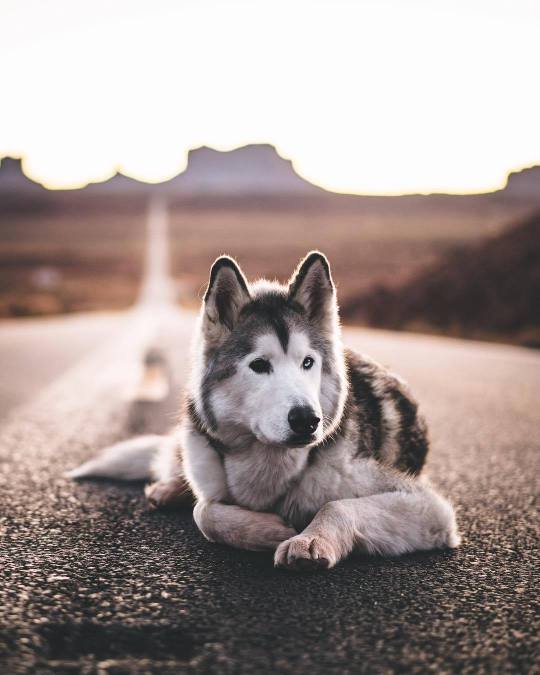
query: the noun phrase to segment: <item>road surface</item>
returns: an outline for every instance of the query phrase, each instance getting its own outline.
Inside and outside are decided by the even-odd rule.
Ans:
[[[189,512],[165,514],[148,512],[140,486],[101,481],[76,484],[64,478],[62,472],[93,454],[96,448],[137,431],[167,429],[175,420],[178,390],[185,381],[194,315],[171,307],[162,263],[150,275],[139,303],[132,311],[109,317],[60,319],[42,324],[25,322],[26,338],[15,343],[19,323],[4,323],[0,344],[9,344],[9,378],[31,364],[35,385],[18,396],[0,422],[0,526],[3,536],[0,552],[0,647],[6,673],[245,673],[538,672],[538,515],[535,509],[538,482],[540,354],[523,349],[431,337],[347,329],[345,342],[394,367],[411,382],[431,425],[432,447],[428,468],[431,477],[457,505],[464,542],[459,550],[385,559],[366,558],[348,561],[330,572],[316,575],[296,575],[273,569],[269,556],[209,545],[196,530]],[[145,351],[156,342],[168,358],[169,396],[153,403],[133,399]],[[153,209],[155,262],[163,252],[165,214],[159,205]],[[84,338],[73,348],[74,335],[94,331],[94,339]],[[43,347],[43,327],[57,333]],[[48,355],[66,353],[51,366]]]

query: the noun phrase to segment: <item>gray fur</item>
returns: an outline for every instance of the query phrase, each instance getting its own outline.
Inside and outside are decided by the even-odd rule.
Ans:
[[[244,532],[251,513],[274,513],[301,533],[277,546],[276,564],[294,568],[304,565],[329,567],[356,548],[367,552],[394,553],[456,545],[459,541],[452,507],[419,478],[428,449],[426,425],[405,383],[374,361],[342,348],[334,287],[326,259],[319,254],[311,254],[300,266],[288,287],[264,283],[249,287],[249,298],[238,312],[235,324],[223,335],[221,345],[202,350],[201,379],[195,378],[191,394],[193,415],[182,427],[183,464],[199,502],[197,523],[207,538],[250,549],[255,543],[230,535],[230,529]],[[255,351],[261,339],[268,341],[272,334],[286,356],[295,335],[305,335],[310,350],[321,358],[319,399],[323,410],[323,426],[318,440],[300,448],[288,448],[278,438],[271,442],[259,437],[256,423],[235,412],[249,402],[251,381],[241,380],[242,359]],[[217,501],[235,505],[236,510],[221,509],[222,530],[204,519],[205,506],[215,501],[205,492],[206,470],[216,440],[225,447],[218,464],[213,462],[212,491],[220,484],[221,496]],[[190,450],[194,434],[202,434],[195,451]],[[219,371],[231,374],[228,381],[217,378]],[[232,396],[237,396],[237,407],[226,402]],[[267,404],[270,412],[277,403],[269,397]],[[268,548],[275,547],[269,532]],[[378,513],[379,524],[369,521]]]
[[[355,550],[371,553],[398,554],[409,551],[458,546],[459,540],[453,508],[420,477],[428,449],[426,425],[411,394],[403,381],[367,357],[342,349],[336,294],[327,259],[314,251],[301,263],[287,286],[261,281],[250,286],[232,258],[220,258],[213,266],[201,313],[193,372],[181,426],[160,449],[154,475],[159,481],[147,490],[155,506],[175,503],[175,491],[185,492],[185,476],[197,503],[194,514],[199,529],[210,540],[242,548],[275,550],[275,564],[286,568],[330,567]],[[287,414],[295,405],[310,409],[321,421],[310,436],[292,443]],[[258,374],[250,365],[261,359],[269,366]],[[170,454],[172,446],[177,448],[176,461]]]

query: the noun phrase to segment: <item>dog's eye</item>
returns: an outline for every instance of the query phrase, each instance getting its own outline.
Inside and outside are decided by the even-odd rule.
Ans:
[[[314,363],[314,359],[311,357],[307,356],[303,361],[302,366],[305,370],[307,370],[311,369]]]
[[[249,365],[250,369],[251,369],[256,373],[261,374],[266,373],[266,374],[270,373],[271,369],[271,365],[269,361],[261,358],[253,360]]]

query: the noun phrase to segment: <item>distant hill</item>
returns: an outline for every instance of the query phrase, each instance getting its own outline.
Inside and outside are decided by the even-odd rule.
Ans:
[[[85,189],[94,192],[98,191],[129,192],[139,190],[179,197],[276,195],[297,195],[306,196],[320,193],[324,191],[303,179],[295,172],[291,161],[281,157],[273,146],[266,144],[257,144],[242,147],[228,151],[219,151],[205,146],[189,151],[187,165],[184,171],[168,181],[151,185],[136,181],[121,174],[117,174],[106,182],[91,184]]]
[[[58,200],[54,193],[46,189],[41,185],[31,180],[23,171],[21,158],[3,157],[0,166],[0,216],[6,214],[26,214],[44,210],[50,210]]]
[[[227,152],[222,152],[206,147],[196,149],[189,151],[187,167],[185,171],[161,187],[175,193],[204,194],[295,194],[307,195],[321,192],[321,190],[299,176],[295,171],[291,161],[281,157],[273,146],[266,144],[243,146]]]
[[[297,174],[290,160],[281,157],[271,144],[252,144],[228,151],[219,151],[205,146],[189,151],[186,170],[168,181],[156,184],[145,183],[118,173],[106,181],[91,184],[81,190],[69,191],[53,191],[52,194],[72,193],[110,195],[137,194],[146,195],[160,193],[175,197],[216,197],[269,196],[276,195],[306,197],[311,196],[329,196],[345,204],[358,199],[357,195],[344,195],[332,193],[314,185]],[[506,188],[494,193],[487,193],[486,196],[502,197],[513,201],[540,202],[540,165],[509,174]],[[0,195],[44,191],[42,186],[29,179],[23,172],[20,159],[5,157],[0,164]],[[400,197],[368,197],[366,199],[399,202]],[[440,197],[452,199],[454,195],[426,195],[433,198]],[[425,199],[423,195],[405,195],[409,198]]]
[[[268,144],[258,144],[245,146],[225,152],[206,147],[202,147],[189,151],[186,170],[169,181],[156,184],[148,184],[118,173],[106,181],[88,185],[82,192],[130,194],[135,192],[152,193],[161,193],[175,196],[238,195],[299,195],[306,196],[320,194],[324,191],[300,177],[295,171],[291,161],[280,156],[274,147]],[[24,175],[20,159],[4,158],[0,166],[0,192],[26,192],[30,189],[43,189]]]
[[[21,158],[5,157],[1,160],[0,167],[0,193],[4,193],[8,192],[13,193],[43,192],[44,188],[39,184],[27,177],[22,168],[22,162]]]
[[[379,287],[351,300],[341,308],[344,321],[356,320],[375,326],[396,329],[432,329],[452,335],[509,340],[530,346],[540,347],[540,211],[533,216],[498,236],[447,254],[439,261],[400,287],[394,289]]]
[[[533,166],[509,174],[506,185],[504,189],[505,194],[510,197],[525,198],[540,201],[540,166]]]

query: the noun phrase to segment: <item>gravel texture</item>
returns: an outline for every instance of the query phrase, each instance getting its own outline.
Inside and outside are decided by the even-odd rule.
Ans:
[[[140,485],[99,481],[76,484],[62,477],[63,471],[95,452],[96,447],[136,431],[165,429],[174,420],[176,395],[164,403],[130,406],[123,397],[125,375],[140,357],[140,345],[130,330],[65,375],[37,399],[8,415],[0,430],[0,525],[3,534],[0,553],[0,650],[4,673],[251,673],[266,672],[355,673],[538,672],[538,521],[534,500],[538,485],[540,355],[526,350],[424,337],[351,330],[346,341],[387,362],[409,379],[430,421],[433,443],[428,469],[433,479],[458,507],[464,542],[457,551],[406,556],[400,559],[362,558],[348,561],[327,573],[301,575],[273,569],[269,555],[241,552],[210,544],[197,532],[189,512],[164,514],[147,511]],[[174,355],[171,366],[176,382],[185,380],[187,344],[192,318],[180,318],[168,334],[165,350]]]

